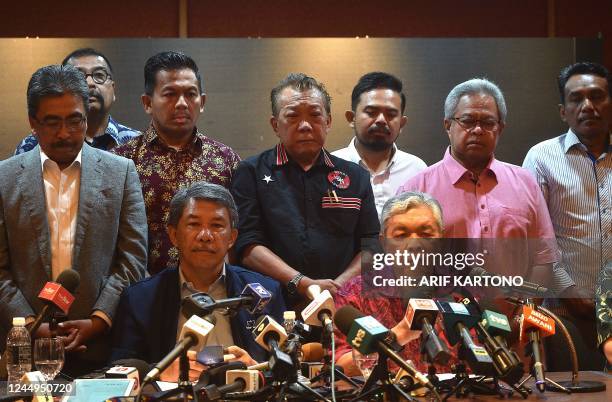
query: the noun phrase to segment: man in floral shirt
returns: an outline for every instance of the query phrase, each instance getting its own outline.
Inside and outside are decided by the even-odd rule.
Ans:
[[[166,223],[170,201],[178,189],[198,181],[204,181],[228,187],[234,171],[240,160],[239,156],[229,147],[202,134],[196,127],[197,120],[204,107],[206,97],[202,88],[202,80],[197,66],[193,59],[180,52],[169,51],[159,53],[149,58],[144,67],[145,83],[145,93],[141,96],[145,112],[152,116],[151,124],[142,135],[112,150],[117,154],[133,160],[140,177],[147,214],[149,246],[148,269],[149,273],[154,274],[170,266],[178,266],[178,252],[172,246],[166,231]]]

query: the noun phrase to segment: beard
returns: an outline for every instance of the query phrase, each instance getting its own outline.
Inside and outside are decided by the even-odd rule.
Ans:
[[[374,137],[367,138],[365,139],[358,135],[355,130],[355,136],[361,145],[365,148],[371,151],[375,152],[379,152],[388,150],[393,147],[393,143],[388,143],[384,138]],[[372,129],[369,131],[376,131],[381,129],[376,130]],[[390,136],[390,133],[387,128],[387,132]]]

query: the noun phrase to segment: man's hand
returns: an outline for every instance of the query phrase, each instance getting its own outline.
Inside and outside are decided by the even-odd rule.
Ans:
[[[104,333],[108,328],[108,326],[104,320],[98,317],[94,316],[88,319],[66,321],[58,324],[58,335],[64,335],[73,336],[72,342],[68,343],[65,348],[66,352],[81,352],[86,350],[87,348],[85,344],[91,339]]]
[[[190,368],[189,371],[189,380],[193,382],[198,380],[202,371],[206,370],[208,367],[196,361],[197,352],[191,350],[187,352]],[[178,380],[180,369],[179,365],[179,361],[180,357],[177,357],[168,368],[161,373],[160,378],[161,381],[170,382],[177,382]]]
[[[574,285],[572,285],[559,294],[562,302],[574,316],[590,316],[594,315],[595,304],[594,301],[594,296],[587,291]]]
[[[59,328],[57,330],[51,331],[48,323],[42,323],[37,330],[33,335],[33,339],[57,337],[62,340],[65,348],[73,342],[79,330],[72,328],[68,330],[64,330]]]
[[[411,330],[409,326],[408,321],[405,314],[403,319],[398,322],[391,330],[395,334],[397,343],[401,346],[404,346],[412,340],[418,338],[420,335],[421,331]],[[406,313],[409,312],[407,308]]]
[[[251,357],[247,351],[237,346],[233,345],[226,348],[224,352],[231,354],[235,356],[234,358],[227,360],[231,362],[239,361],[245,364],[247,367],[259,363]]]
[[[608,364],[612,364],[612,338],[609,338],[603,343],[602,348],[605,356],[608,362]]]
[[[337,282],[331,279],[326,279],[314,280],[305,276],[299,281],[298,285],[297,290],[300,295],[306,298],[308,298],[307,290],[309,286],[314,285],[318,285],[321,289],[321,291],[325,290],[329,290],[333,297],[336,293],[340,286]]]

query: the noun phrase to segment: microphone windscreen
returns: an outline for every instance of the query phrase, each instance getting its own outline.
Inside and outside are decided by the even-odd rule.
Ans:
[[[354,307],[349,305],[345,305],[336,311],[335,318],[335,324],[342,334],[347,335],[349,332],[354,321],[359,318],[364,317],[363,313]]]
[[[74,293],[80,282],[80,276],[78,272],[72,269],[68,269],[61,272],[58,276],[55,282],[59,284],[66,289],[69,293]]]
[[[303,361],[308,362],[319,362],[323,359],[324,355],[323,347],[321,343],[317,342],[310,342],[312,343],[307,343],[302,346],[303,357]]]

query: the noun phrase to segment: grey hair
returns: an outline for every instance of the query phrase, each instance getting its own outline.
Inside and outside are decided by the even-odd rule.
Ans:
[[[505,123],[507,115],[507,108],[503,94],[500,88],[493,82],[485,78],[474,78],[461,83],[454,87],[449,93],[446,98],[444,106],[444,119],[450,119],[454,114],[461,97],[466,95],[485,94],[493,97],[496,103],[501,122]]]
[[[232,196],[226,188],[217,184],[202,181],[194,183],[189,186],[180,188],[171,200],[167,224],[176,228],[186,206],[190,199],[209,201],[217,203],[227,208],[230,215],[230,222],[232,229],[237,228],[238,222],[238,213],[236,205]]]
[[[71,94],[81,99],[83,103],[84,113],[87,114],[89,107],[89,92],[88,85],[83,74],[72,65],[50,65],[38,69],[32,76],[28,84],[27,93],[27,102],[28,116],[34,118],[37,114],[40,102],[45,98],[50,97],[59,97],[67,94]]]
[[[410,192],[410,191],[391,197],[384,205],[381,214],[381,233],[385,234],[387,222],[390,218],[396,215],[402,214],[410,210],[419,206],[427,206],[431,211],[441,232],[443,232],[444,228],[442,210],[439,202],[428,194],[420,192]]]

